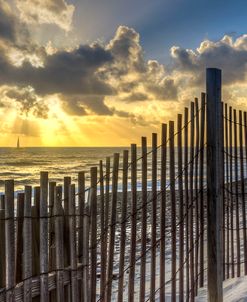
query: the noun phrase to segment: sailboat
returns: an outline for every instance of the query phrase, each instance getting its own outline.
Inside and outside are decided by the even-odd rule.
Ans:
[[[20,143],[19,138],[18,136],[17,145],[17,149],[20,149]]]

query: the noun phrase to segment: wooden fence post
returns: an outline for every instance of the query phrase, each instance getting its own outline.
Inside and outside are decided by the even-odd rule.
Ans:
[[[222,195],[223,184],[222,171],[222,160],[223,156],[222,134],[223,136],[221,101],[221,70],[213,68],[208,68],[207,71],[206,81],[207,97],[207,186],[208,208],[208,302],[223,302],[222,284],[223,280],[222,269],[222,202],[223,204]]]

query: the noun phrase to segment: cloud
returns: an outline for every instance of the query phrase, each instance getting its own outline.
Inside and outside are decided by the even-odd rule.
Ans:
[[[3,42],[13,46],[18,47],[21,45],[26,45],[29,40],[29,33],[26,27],[17,17],[12,11],[10,6],[5,1],[1,0],[0,1],[0,38],[1,46],[3,46]]]
[[[54,24],[58,26],[62,29],[66,31],[71,30],[72,25],[72,21],[75,8],[74,5],[68,4],[63,0],[16,0],[15,2],[18,9],[20,13],[20,17],[22,21],[28,24]]]
[[[194,96],[195,89],[203,86],[205,67],[218,67],[223,69],[224,82],[226,86],[237,83],[241,83],[245,80],[247,56],[247,34],[234,40],[228,35],[217,41],[203,40],[197,49],[187,49],[177,46],[171,47],[171,66],[167,67],[155,60],[145,60],[144,51],[140,43],[140,35],[133,29],[126,26],[119,26],[115,34],[109,42],[104,44],[99,42],[88,45],[80,45],[76,48],[55,50],[50,51],[46,48],[35,44],[28,30],[28,24],[54,23],[66,30],[70,30],[72,14],[72,7],[63,0],[33,0],[15,0],[20,13],[20,18],[13,14],[8,6],[0,0],[0,26],[0,85],[6,85],[14,89],[6,95],[15,102],[22,113],[31,113],[38,117],[46,117],[48,113],[44,103],[40,100],[53,95],[59,96],[62,108],[68,115],[77,116],[99,115],[106,116],[115,116],[131,119],[133,123],[146,124],[140,117],[138,111],[141,102],[144,108],[153,103],[158,103],[161,107],[170,102],[183,103]],[[63,14],[71,17],[66,19]],[[7,43],[8,47],[4,47]]]
[[[225,36],[220,40],[215,42],[207,40],[203,41],[196,50],[186,49],[179,47],[171,47],[171,54],[174,64],[173,68],[180,72],[185,72],[193,74],[195,83],[202,82],[203,76],[206,67],[216,67],[223,70],[224,80],[224,84],[231,84],[244,81],[246,76],[247,48],[247,36],[243,35],[234,41],[230,36]]]
[[[7,58],[3,56],[0,61],[0,67],[2,72],[2,76],[0,76],[0,84],[17,84],[23,86],[30,86],[34,88],[39,95],[45,95],[58,93],[67,94],[112,94],[112,89],[108,84],[101,80],[97,74],[97,69],[107,62],[111,61],[111,54],[100,46],[95,44],[91,46],[82,46],[72,51],[59,51],[52,55],[46,55],[42,67],[35,67],[29,62],[25,62],[19,67],[11,65]]]
[[[104,102],[104,97],[95,95],[91,96],[90,95],[86,96],[74,95],[76,96],[59,96],[62,100],[62,106],[64,110],[64,111],[70,115],[76,116],[91,115],[89,114],[98,115],[113,115],[113,111],[108,107],[106,105]]]
[[[17,107],[22,116],[23,115],[27,116],[30,114],[38,118],[42,118],[44,119],[48,118],[48,107],[46,103],[35,94],[34,90],[30,87],[27,87],[22,89],[16,88],[7,88],[4,94],[7,98],[7,103],[5,103],[5,106],[10,106],[9,102],[11,103],[12,107]]]

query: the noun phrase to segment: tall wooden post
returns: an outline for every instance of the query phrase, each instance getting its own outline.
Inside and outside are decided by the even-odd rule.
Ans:
[[[223,302],[222,284],[223,280],[222,268],[222,226],[223,186],[223,160],[223,139],[222,141],[223,133],[221,97],[221,70],[214,68],[208,68],[206,74],[207,104],[207,186],[208,208],[208,288],[208,302]]]

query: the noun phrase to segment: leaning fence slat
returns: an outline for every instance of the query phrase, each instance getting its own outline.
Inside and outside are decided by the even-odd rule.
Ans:
[[[111,161],[110,157],[107,157],[106,160],[106,170],[105,185],[106,183],[105,192],[105,226],[106,230],[105,231],[105,239],[107,242],[108,234],[108,226],[109,222],[110,206],[110,173]],[[107,249],[106,252],[104,253],[107,253]]]
[[[49,196],[48,203],[49,223],[49,264],[50,270],[51,272],[54,268],[55,270],[55,241],[54,222],[54,202],[55,192],[56,182],[49,182]],[[52,299],[54,302],[55,298],[53,292],[52,295]]]
[[[205,124],[205,93],[202,93],[201,98],[201,109],[200,130],[200,155],[199,172],[199,176],[200,204],[200,252],[199,250],[200,258],[200,271],[199,282],[199,286],[202,287],[204,286],[204,205],[205,207],[204,200],[204,192],[203,188],[204,184],[204,146]]]
[[[4,200],[4,195],[1,195],[0,197],[1,201],[0,208],[0,236],[1,240],[0,241],[0,288],[5,288],[5,271],[6,267],[5,248],[5,219],[4,221],[5,216],[5,212],[4,207],[5,209]]]
[[[90,289],[90,300],[91,302],[95,302],[96,298],[96,285],[97,281],[96,277],[97,267],[97,245],[96,247],[97,241],[97,167],[92,167],[90,171],[91,184],[90,185],[90,200],[91,222],[91,236],[90,241],[91,247],[91,263],[90,276],[91,280]]]
[[[79,214],[78,229],[79,227],[78,234],[78,257],[80,261],[82,261],[83,255],[83,220],[85,205],[85,174],[83,171],[78,173],[78,210]]]
[[[15,286],[15,244],[14,221],[14,180],[6,180],[5,183],[5,242],[6,264],[6,302],[10,302],[14,301],[14,291],[13,287]]]
[[[40,175],[40,274],[41,272],[40,281],[40,301],[43,302],[48,302],[49,300],[48,283],[48,272],[49,268],[48,257],[48,172],[41,172]]]
[[[171,301],[176,301],[176,203],[175,182],[175,163],[174,136],[174,122],[170,120],[169,125],[169,159],[170,181],[170,191],[171,213],[171,248],[172,258],[171,263],[172,261],[171,268],[171,279],[172,277],[171,286]]]
[[[130,302],[134,302],[135,300],[134,293],[135,293],[134,289],[135,289],[135,268],[136,246],[136,219],[137,197],[137,165],[136,161],[137,157],[137,149],[135,144],[131,144],[131,225],[130,246],[130,258],[129,263],[130,269],[129,269],[128,300]]]
[[[64,228],[64,211],[62,205],[62,186],[58,186],[55,188],[55,192],[54,205],[55,227],[55,243],[56,265],[56,291],[57,301],[64,302],[64,271],[63,273],[64,265],[64,236],[63,232]]]
[[[230,213],[230,199],[229,172],[229,153],[228,134],[228,107],[226,103],[225,105],[225,109],[224,113],[225,119],[225,146],[226,153],[225,155],[226,175],[226,180],[225,187],[227,191],[226,194],[226,239],[227,237],[226,244],[226,278],[228,279],[230,276],[230,265],[229,267],[230,261],[230,223],[229,219]]]
[[[236,263],[237,271],[237,277],[241,276],[240,275],[241,266],[240,261],[240,239],[239,220],[239,202],[238,183],[238,168],[239,170],[238,163],[238,146],[237,127],[237,114],[235,108],[234,110],[234,156],[235,176],[235,187],[236,207],[236,246],[237,252],[236,250],[237,258],[237,265]]]
[[[160,188],[161,192],[160,215],[160,239],[161,237],[160,244],[160,301],[163,302],[165,301],[165,249],[166,243],[165,245],[166,236],[165,238],[166,226],[166,183],[167,161],[167,124],[162,124],[161,145],[161,181]]]
[[[191,102],[191,110],[190,137],[190,153],[189,174],[189,198],[190,202],[189,207],[189,221],[190,243],[190,272],[191,294],[191,301],[194,301],[195,293],[195,280],[194,271],[195,273],[194,266],[194,200],[193,188],[194,166],[194,129],[195,131],[194,122],[194,102]]]
[[[23,292],[24,302],[28,302],[32,301],[32,250],[32,221],[31,214],[32,216],[31,210],[32,188],[31,186],[25,186],[25,191],[24,212],[23,233],[23,276],[22,276],[24,281],[23,288]]]
[[[239,142],[240,162],[240,170],[241,188],[241,192],[242,198],[241,202],[242,206],[242,213],[243,239],[244,267],[244,273],[246,276],[247,272],[247,251],[246,224],[246,217],[245,192],[245,184],[244,173],[243,154],[243,131],[242,126],[243,128],[242,119],[242,111],[239,111]]]
[[[244,112],[244,134],[243,132],[244,137],[244,141],[245,157],[244,165],[245,169],[245,174],[247,171],[247,112]],[[246,221],[246,212],[244,212],[245,214],[244,213],[245,218],[244,218]],[[246,266],[247,264],[247,259],[245,264]],[[246,207],[246,202],[245,204],[245,209]],[[245,200],[244,201],[245,203]]]
[[[106,285],[107,283],[106,292],[106,302],[110,302],[112,297],[112,288],[113,272],[114,258],[115,236],[117,214],[116,209],[117,211],[117,199],[118,183],[119,161],[119,154],[115,152],[114,156],[113,161],[112,186],[111,211],[110,228],[109,241],[108,262],[107,275],[107,280]]]
[[[199,141],[200,137],[199,128],[199,109],[198,98],[195,98],[195,128],[196,132],[195,149],[195,175],[194,179],[195,179],[194,183],[195,197],[195,292],[197,296],[198,285],[199,273],[198,274],[199,264],[199,204],[198,183],[198,172],[199,152]]]
[[[234,264],[235,260],[234,261],[235,256],[234,245],[234,237],[235,239],[234,232],[234,201],[232,197],[233,193],[233,149],[232,126],[233,121],[232,120],[232,107],[230,107],[229,110],[229,134],[230,154],[230,189],[231,193],[230,195],[231,201],[230,199],[231,209],[230,207],[231,213],[231,275],[233,279],[235,276],[235,268]]]
[[[146,222],[147,220],[147,140],[146,136],[141,138],[142,158],[142,203],[141,224],[141,262],[140,283],[140,302],[142,302],[145,300],[146,278],[146,253],[145,255],[146,250],[147,228]]]
[[[49,270],[51,271],[55,270],[56,266],[55,243],[55,227],[54,222],[55,224],[54,213],[54,204],[55,192],[56,182],[52,181],[53,182],[49,182],[49,188],[48,192],[49,196],[48,201],[48,212],[49,220],[48,218],[49,226],[48,230],[49,232]],[[54,290],[50,291],[50,301],[52,302],[56,302],[56,293]]]
[[[33,216],[32,223],[32,240],[33,246],[32,253],[32,257],[33,275],[39,275],[40,269],[40,233],[39,229],[40,229],[39,223],[40,201],[40,187],[36,186],[35,188],[34,186],[34,204],[32,207],[32,218]]]
[[[104,181],[104,177],[103,162],[101,159],[99,164],[99,168],[100,194],[100,230],[101,234],[100,239],[101,257],[100,264],[101,262],[100,269],[101,273],[100,278],[100,294],[102,298],[103,296],[106,277],[106,247],[107,243],[105,239],[107,238],[104,234],[105,230],[105,202]]]
[[[65,267],[69,266],[70,261],[70,257],[69,238],[69,218],[68,213],[69,205],[68,201],[69,197],[69,187],[71,183],[71,177],[64,177],[64,199],[63,197],[64,209],[65,218],[64,225],[64,236],[65,254],[64,252]],[[69,288],[67,288],[66,291],[66,297],[69,293]]]
[[[18,193],[17,196],[17,211],[16,215],[17,219],[16,228],[16,266],[15,270],[16,278],[16,283],[18,283],[22,281],[23,274],[22,273],[22,265],[23,245],[23,230],[24,202],[24,193]]]
[[[151,221],[151,271],[150,275],[151,273],[150,279],[151,277],[150,294],[150,299],[152,302],[155,298],[156,272],[156,235],[157,213],[157,134],[153,132],[152,137],[152,201],[151,206],[152,204]]]
[[[82,262],[82,302],[88,302],[89,300],[89,240],[90,220],[90,212],[89,205],[88,201],[85,205],[83,220],[83,253]]]
[[[189,189],[188,182],[189,184],[188,177],[188,109],[186,106],[184,113],[184,177],[185,197],[185,206],[186,214],[185,218],[186,230],[186,300],[189,300],[190,285],[189,272],[190,274],[189,267],[189,214],[188,216],[189,208]]]
[[[182,151],[182,115],[178,113],[177,128],[177,134],[178,132],[177,138],[178,160],[178,180],[179,202],[179,297],[180,301],[183,301],[184,297],[184,218],[183,220],[184,212],[184,208],[183,187],[183,172]]]
[[[126,221],[127,213],[127,209],[128,187],[128,150],[124,150],[123,153],[123,163],[122,184],[122,193],[121,214],[121,223],[120,246],[119,267],[119,273],[118,292],[118,296],[117,300],[118,302],[122,302],[123,301],[123,297],[124,269],[125,258],[126,240],[126,228],[127,223]]]
[[[77,249],[76,244],[76,232],[75,201],[75,184],[71,184],[69,190],[69,233],[70,243],[69,241],[70,249],[70,258],[71,278],[71,297],[72,297],[71,301],[74,302],[79,302],[78,282],[77,273],[77,260],[76,253]]]

